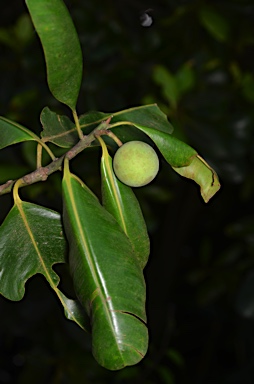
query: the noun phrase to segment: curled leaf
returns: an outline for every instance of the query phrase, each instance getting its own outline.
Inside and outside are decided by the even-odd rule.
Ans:
[[[165,159],[172,167],[180,175],[193,180],[200,186],[201,195],[205,202],[208,202],[213,195],[220,189],[220,185],[218,177],[216,173],[198,154],[192,147],[172,136],[148,127],[141,126],[136,124],[135,126],[149,136],[154,142]]]

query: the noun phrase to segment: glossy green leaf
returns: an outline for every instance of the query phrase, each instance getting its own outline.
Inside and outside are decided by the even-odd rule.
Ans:
[[[103,140],[100,138],[100,143],[102,147],[101,168],[102,192],[102,197],[103,205],[115,218],[128,237],[132,245],[142,269],[144,268],[148,260],[150,249],[149,239],[146,226],[139,203],[132,189],[118,180],[114,173],[112,165],[112,159]]]
[[[67,298],[57,287],[59,283],[59,277],[52,268],[53,264],[65,262],[66,242],[63,232],[60,215],[56,212],[37,205],[21,201],[17,195],[15,204],[5,219],[0,228],[0,293],[7,298],[11,300],[17,301],[23,298],[25,291],[25,284],[29,278],[38,273],[43,274],[62,303],[67,318],[73,320],[84,329],[87,329],[86,318],[78,302]]]
[[[26,0],[27,6],[36,30],[40,38],[44,52],[47,69],[47,79],[50,90],[55,98],[68,106],[73,110],[75,110],[77,100],[80,88],[82,77],[82,53],[78,37],[74,26],[72,20],[66,7],[62,0]]]
[[[137,140],[146,141],[148,137],[134,127],[134,124],[141,124],[169,134],[173,133],[173,127],[169,122],[166,115],[160,110],[156,104],[135,107],[117,112],[110,113],[96,112],[94,111],[80,116],[80,122],[82,130],[84,134],[88,133],[103,121],[112,116],[111,123],[112,125],[117,124],[114,128],[114,132],[122,142],[133,140]],[[110,141],[105,138],[105,141],[113,147],[116,145],[110,138]],[[124,125],[124,122],[131,123],[131,125]]]
[[[64,225],[69,244],[69,263],[77,296],[85,308],[90,317],[92,330],[92,348],[94,357],[103,366],[112,370],[120,369],[126,366],[135,364],[143,358],[147,349],[148,338],[145,309],[145,284],[142,272],[129,240],[114,218],[100,203],[94,195],[75,175],[71,174],[66,160],[63,181],[64,215]]]
[[[201,195],[205,202],[208,202],[211,197],[219,190],[220,184],[216,172],[200,157],[196,151],[185,143],[168,134],[154,130],[154,129],[138,125],[135,126],[140,129],[152,139],[166,160],[178,174],[187,178],[194,180],[200,187]]]
[[[0,149],[18,143],[26,141],[40,141],[40,138],[31,131],[17,123],[7,119],[3,117],[0,117]]]
[[[101,123],[111,117],[111,124],[116,124],[114,131],[121,141],[125,142],[131,140],[147,140],[148,137],[134,127],[134,123],[144,125],[169,134],[173,132],[173,127],[169,122],[166,115],[160,110],[156,104],[151,105],[141,106],[128,109],[113,113],[106,113],[95,111],[91,111],[79,117],[79,120],[82,131],[85,135],[89,133]],[[67,116],[61,116],[56,114],[47,107],[43,109],[41,116],[41,121],[43,125],[43,131],[42,136],[45,141],[53,142],[55,144],[61,147],[71,147],[76,143],[77,137],[76,129],[74,125]],[[104,138],[114,147],[114,142],[110,139]],[[98,141],[93,144],[98,145]],[[125,121],[127,125],[123,125]]]
[[[216,11],[210,8],[206,7],[201,10],[199,15],[201,24],[205,27],[208,32],[217,40],[221,42],[224,42],[228,40],[230,32],[230,28],[229,25],[228,20]]]
[[[40,117],[41,123],[43,127],[43,132],[42,130],[41,136],[45,142],[49,141],[61,147],[65,148],[69,148],[75,145],[79,139],[75,125],[67,116],[63,115],[59,115],[52,111],[46,106],[42,111]]]
[[[141,106],[115,112],[110,113],[94,112],[89,112],[81,116],[80,117],[80,122],[82,130],[83,130],[92,125],[92,124],[97,125],[111,116],[111,124],[124,122],[128,122],[147,126],[155,129],[169,134],[173,132],[173,127],[169,122],[166,115],[162,112],[156,104],[150,104],[152,105]]]

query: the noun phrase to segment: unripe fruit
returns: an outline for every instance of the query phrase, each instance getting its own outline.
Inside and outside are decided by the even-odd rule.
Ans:
[[[149,145],[141,141],[131,141],[122,145],[117,151],[114,156],[113,165],[114,171],[119,180],[125,184],[132,187],[140,187],[146,185],[152,181],[158,173],[159,167],[159,160],[157,155],[153,148]]]

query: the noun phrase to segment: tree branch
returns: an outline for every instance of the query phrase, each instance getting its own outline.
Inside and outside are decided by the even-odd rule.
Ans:
[[[109,122],[110,124],[111,117],[107,119],[107,120],[103,122],[90,133],[82,138],[78,143],[67,152],[59,158],[57,158],[47,165],[48,166],[41,167],[26,175],[21,178],[22,182],[19,187],[21,187],[33,184],[40,181],[46,181],[49,175],[61,169],[62,164],[65,156],[70,160],[76,156],[86,148],[90,146],[92,142],[96,139],[96,135],[100,135],[100,131],[104,131],[110,128]],[[0,186],[0,195],[6,194],[11,192],[13,186],[17,180],[10,180]]]

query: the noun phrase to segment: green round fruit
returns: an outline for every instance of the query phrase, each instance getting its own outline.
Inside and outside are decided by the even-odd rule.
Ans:
[[[152,181],[158,173],[159,169],[159,160],[157,155],[153,148],[149,145],[141,141],[131,141],[122,145],[116,152],[114,157],[113,164],[114,171],[118,179],[125,184],[132,187],[140,187],[146,185]]]

